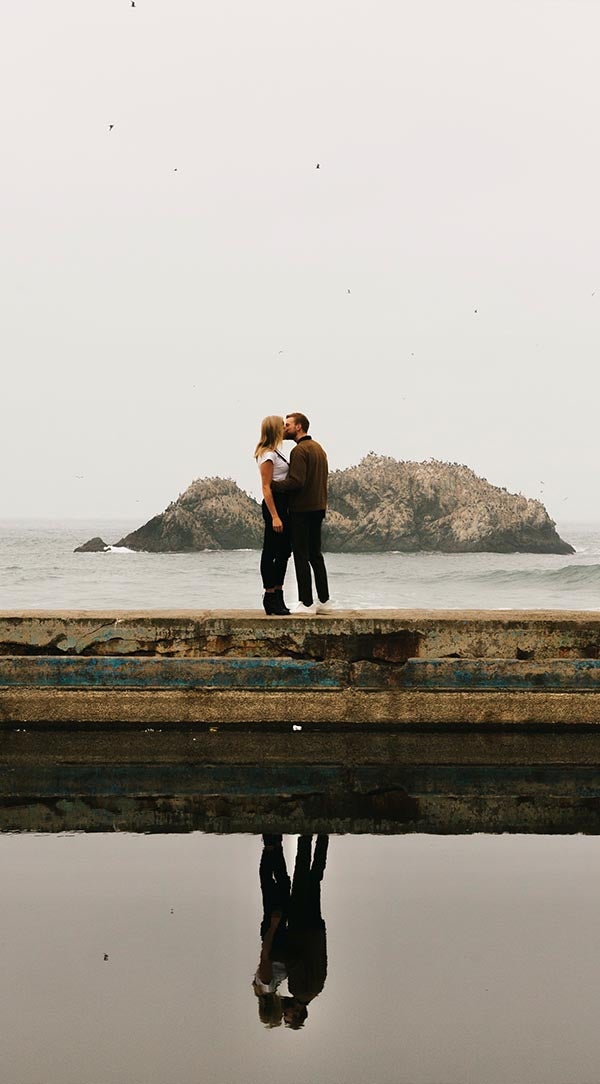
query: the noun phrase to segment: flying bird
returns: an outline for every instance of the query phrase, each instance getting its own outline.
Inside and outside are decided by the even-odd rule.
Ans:
[[[114,124],[109,124],[108,129],[110,131],[114,128]]]
[[[318,169],[320,169],[320,163],[317,163],[315,168]]]
[[[349,289],[347,289],[347,293],[350,294],[351,292],[351,290]]]

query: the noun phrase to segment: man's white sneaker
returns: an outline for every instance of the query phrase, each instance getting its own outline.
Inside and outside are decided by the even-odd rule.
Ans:
[[[317,609],[315,605],[307,606],[299,602],[295,608],[294,613],[298,615],[311,616],[315,615],[317,613]]]
[[[335,603],[330,600],[324,602],[316,602],[316,614],[329,614],[335,612],[336,608]]]

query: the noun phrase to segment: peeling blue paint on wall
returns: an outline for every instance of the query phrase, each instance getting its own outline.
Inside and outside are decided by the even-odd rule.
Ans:
[[[219,657],[215,658],[136,658],[117,656],[64,657],[46,656],[14,656],[0,658],[0,687],[114,688],[158,688],[162,689],[191,688],[301,689],[306,688],[338,689],[342,687],[342,670],[335,664],[328,665],[310,660],[299,661],[280,658]]]

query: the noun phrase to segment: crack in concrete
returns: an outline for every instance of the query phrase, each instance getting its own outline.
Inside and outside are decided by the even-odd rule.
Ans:
[[[119,623],[119,619],[115,619],[114,621],[107,623],[101,625],[87,633],[85,636],[79,639],[75,639],[71,641],[75,649],[75,654],[80,654],[85,647],[90,645],[97,638],[99,633],[101,633],[105,630],[115,630]]]

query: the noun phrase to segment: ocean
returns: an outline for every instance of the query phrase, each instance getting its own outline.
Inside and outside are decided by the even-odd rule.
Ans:
[[[506,1084],[559,1084],[597,1080],[600,1046],[596,1012],[600,847],[596,836],[466,835],[330,836],[320,901],[326,932],[326,973],[300,1032],[283,1026],[282,1010],[264,1027],[251,982],[259,959],[262,904],[259,874],[261,836],[179,833],[141,835],[121,831],[115,821],[112,833],[0,833],[2,937],[0,941],[3,1081],[19,1084],[198,1084],[255,1084],[279,1076],[328,1084]],[[0,609],[258,608],[261,601],[257,551],[153,555],[123,551],[76,555],[73,548],[95,534],[115,540],[136,525],[129,522],[23,522],[0,523]],[[382,607],[600,609],[600,525],[571,525],[559,532],[577,548],[573,556],[401,554],[327,556],[332,592],[341,609]],[[294,836],[285,835],[282,847],[290,876],[301,845]],[[290,564],[287,596],[294,601],[294,575]]]
[[[259,552],[250,550],[201,552],[190,554],[149,554],[120,550],[96,554],[76,554],[74,548],[98,533],[110,543],[140,524],[130,521],[0,521],[0,609],[260,609],[262,594],[258,568]],[[447,609],[545,609],[600,610],[600,524],[564,524],[558,532],[577,549],[575,555],[499,554],[490,553],[453,555],[435,553],[327,554],[331,595],[340,609],[420,608]],[[293,566],[290,561],[286,584],[286,600],[291,603],[297,600]]]

